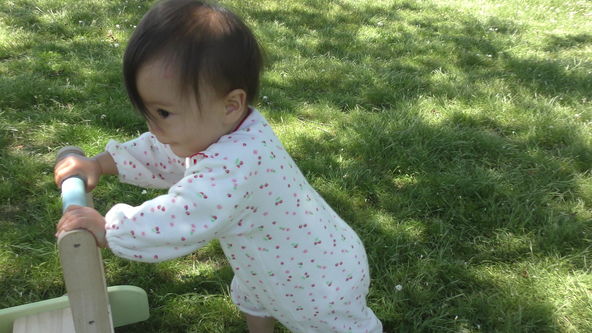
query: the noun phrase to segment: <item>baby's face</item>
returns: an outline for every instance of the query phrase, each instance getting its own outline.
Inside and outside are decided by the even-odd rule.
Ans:
[[[156,60],[148,63],[140,68],[137,78],[137,85],[139,93],[151,117],[148,121],[148,126],[151,133],[155,135],[159,142],[170,145],[173,152],[180,157],[189,157],[204,150],[220,138],[234,129],[234,121],[228,117],[228,102],[225,97],[220,98],[205,88],[200,95],[200,108],[193,93],[180,94],[178,87],[178,77],[175,72],[161,61]]]

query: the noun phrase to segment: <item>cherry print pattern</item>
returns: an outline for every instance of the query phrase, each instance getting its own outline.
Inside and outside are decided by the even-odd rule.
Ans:
[[[121,181],[145,187],[169,189],[167,194],[154,198],[136,207],[118,203],[106,215],[108,245],[116,255],[136,261],[157,262],[179,257],[191,253],[214,239],[218,239],[235,274],[231,288],[233,302],[244,312],[259,316],[273,316],[293,332],[382,332],[381,323],[365,303],[370,280],[365,250],[356,233],[343,221],[308,183],[261,114],[254,109],[236,131],[222,137],[206,150],[183,160],[174,155],[168,146],[160,143],[149,132],[125,144],[111,141],[106,148],[116,162]]]

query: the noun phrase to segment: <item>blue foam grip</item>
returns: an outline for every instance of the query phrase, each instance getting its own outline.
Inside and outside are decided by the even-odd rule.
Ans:
[[[68,178],[62,182],[62,189],[61,193],[62,203],[62,211],[65,212],[67,208],[71,205],[87,206],[87,203],[85,187],[85,182],[82,178],[77,176],[72,177]]]

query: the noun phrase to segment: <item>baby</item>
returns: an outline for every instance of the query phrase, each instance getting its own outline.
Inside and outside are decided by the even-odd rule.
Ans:
[[[262,60],[259,44],[250,30],[239,17],[222,7],[194,0],[173,0],[158,3],[144,17],[133,34],[125,53],[123,70],[126,88],[133,104],[146,120],[150,131],[126,143],[109,141],[105,152],[91,158],[71,156],[59,163],[55,170],[55,180],[58,185],[67,177],[76,174],[86,176],[88,190],[95,188],[102,174],[117,174],[122,182],[148,187],[169,189],[167,193],[136,206],[117,204],[103,217],[92,208],[73,206],[64,214],[57,227],[58,233],[82,227],[93,233],[99,246],[108,247],[117,256],[142,262],[159,262],[188,254],[217,238],[235,274],[231,286],[231,299],[245,315],[250,332],[272,332],[276,319],[293,332],[382,332],[382,325],[366,302],[370,278],[366,254],[362,243],[356,234],[308,183],[263,116],[250,106],[258,92]]]

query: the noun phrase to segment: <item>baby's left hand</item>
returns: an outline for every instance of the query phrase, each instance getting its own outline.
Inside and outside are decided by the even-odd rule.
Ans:
[[[92,233],[96,240],[98,247],[107,247],[105,225],[106,222],[103,216],[93,208],[71,205],[66,211],[58,223],[56,237],[64,232],[76,229],[85,229]]]

